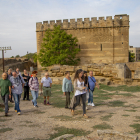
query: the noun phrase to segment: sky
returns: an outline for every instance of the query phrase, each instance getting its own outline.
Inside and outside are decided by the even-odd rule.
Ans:
[[[0,47],[12,46],[12,50],[7,51],[4,55],[8,57],[19,55],[21,56],[27,54],[27,52],[32,53],[37,52],[36,35],[36,22],[40,22],[52,20],[67,19],[77,18],[96,17],[101,17],[112,16],[113,19],[115,15],[122,14],[128,14],[130,22],[129,37],[129,45],[136,47],[140,47],[140,0],[0,0]],[[2,56],[1,51],[0,53],[0,59]]]

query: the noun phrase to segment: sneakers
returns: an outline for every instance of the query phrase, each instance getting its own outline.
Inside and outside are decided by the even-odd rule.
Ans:
[[[85,118],[90,118],[85,114],[82,116]]]
[[[16,113],[19,115],[20,115],[20,112]]]
[[[74,115],[74,110],[71,109],[71,113],[73,117]]]
[[[8,113],[5,113],[5,116],[8,116]]]
[[[92,104],[90,105],[94,107],[95,106],[94,103],[90,103]]]
[[[51,105],[48,101],[47,104],[47,105]]]
[[[17,110],[14,111],[17,112]]]
[[[32,104],[34,105],[33,101],[31,99]]]
[[[46,105],[46,100],[44,100],[44,105]]]
[[[89,106],[91,106],[91,103],[86,104]]]
[[[37,106],[33,106],[36,108],[38,108],[38,105],[35,105]]]
[[[88,107],[86,107],[86,110],[88,110]]]

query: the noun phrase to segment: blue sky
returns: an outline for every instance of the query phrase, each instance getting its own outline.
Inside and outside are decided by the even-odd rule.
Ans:
[[[93,17],[110,16],[114,17],[114,15],[121,14],[128,14],[130,19],[129,44],[135,47],[140,47],[140,0],[0,0],[0,47],[7,46],[11,46],[13,51],[8,51],[5,53],[5,57],[9,57],[14,56],[18,54],[22,56],[29,52],[37,52],[36,39],[36,22],[42,22],[46,20],[52,20],[65,19],[78,18]],[[2,56],[0,51],[0,53],[0,59]]]

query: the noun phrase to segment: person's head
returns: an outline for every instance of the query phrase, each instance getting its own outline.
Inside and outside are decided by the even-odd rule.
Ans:
[[[3,80],[7,79],[7,73],[4,72],[2,75]]]
[[[90,71],[89,74],[92,78],[93,76],[93,71]]]
[[[65,74],[66,77],[70,77],[70,72],[68,71],[66,71]]]
[[[33,71],[32,73],[33,77],[37,77],[37,71]]]
[[[81,80],[84,80],[83,71],[84,70],[80,69],[76,71],[74,78],[74,80],[81,78],[83,79]]]
[[[84,71],[84,77],[87,77],[87,71]]]
[[[16,68],[16,72],[19,73],[19,68]]]
[[[17,77],[17,73],[15,71],[12,73],[13,77]]]
[[[24,70],[24,74],[27,74],[27,70],[25,68]]]
[[[45,74],[46,79],[47,78],[49,77],[49,73],[47,71]]]
[[[11,74],[12,72],[12,70],[10,69],[8,69],[8,74]]]

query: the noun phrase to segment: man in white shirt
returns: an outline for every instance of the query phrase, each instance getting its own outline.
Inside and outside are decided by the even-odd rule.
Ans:
[[[45,73],[45,77],[42,78],[41,83],[41,93],[42,91],[42,85],[43,87],[43,91],[44,101],[44,105],[46,105],[46,95],[47,97],[47,105],[50,105],[49,100],[50,95],[51,97],[51,93],[52,81],[50,77],[49,78],[49,73]]]

